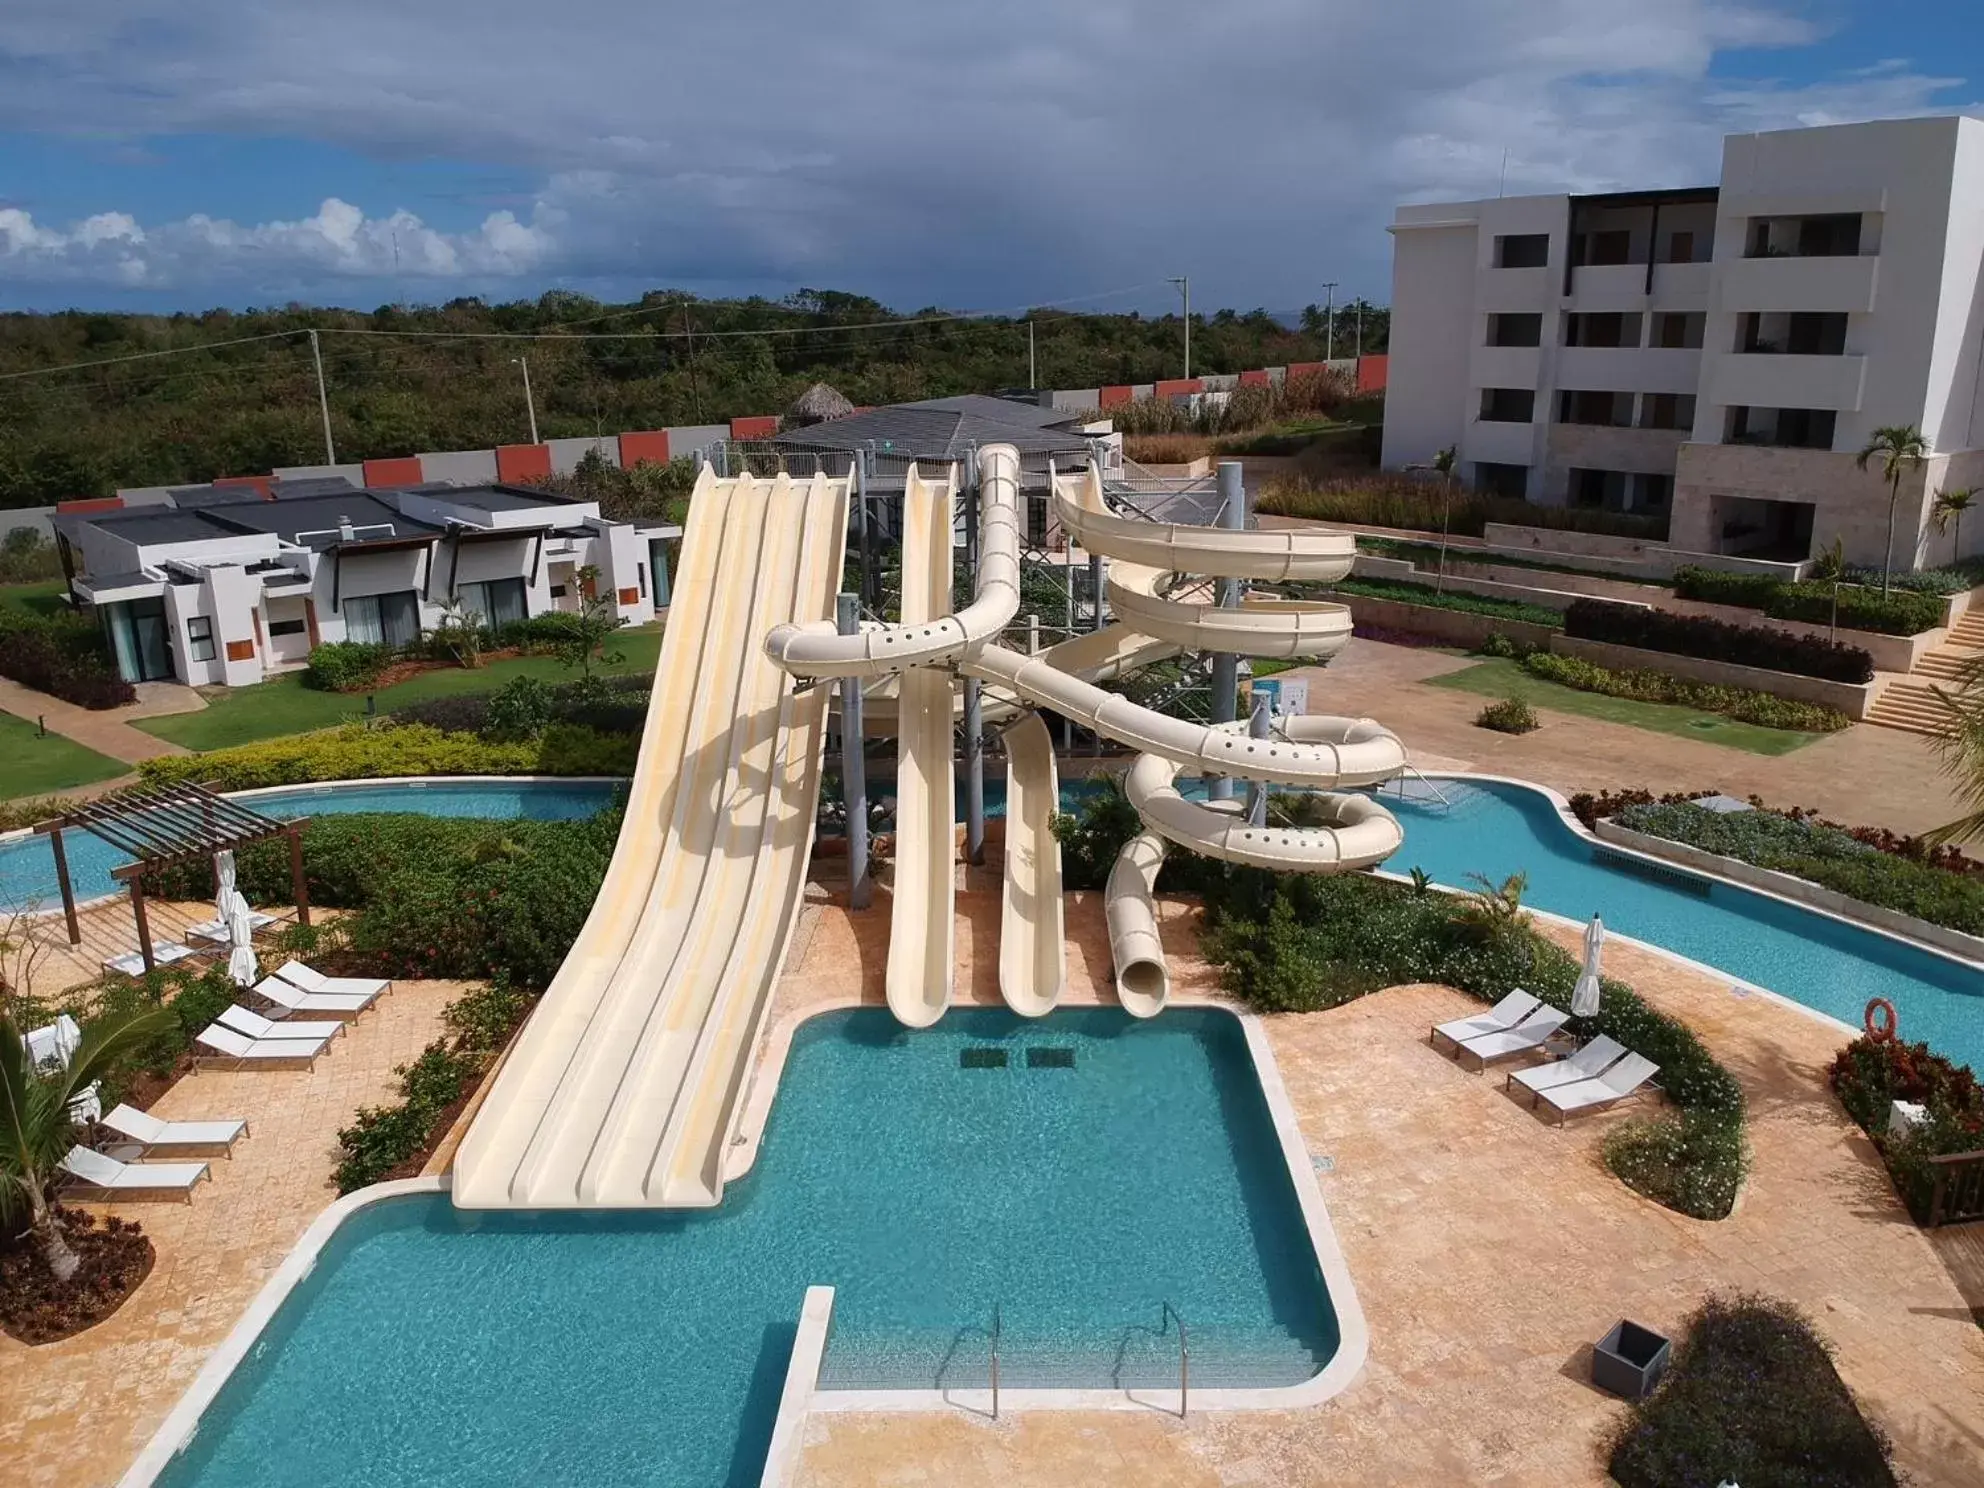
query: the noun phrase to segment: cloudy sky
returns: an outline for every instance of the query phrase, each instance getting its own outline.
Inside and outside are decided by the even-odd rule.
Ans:
[[[0,7],[0,308],[247,306],[296,299],[363,306],[474,293],[509,299],[560,286],[612,298],[659,286],[781,295],[800,285],[861,290],[895,305],[985,309],[1078,299],[1101,308],[1162,308],[1167,275],[1190,274],[1196,304],[1292,310],[1324,293],[1389,298],[1389,211],[1402,200],[1509,192],[1595,190],[1712,181],[1724,132],[1969,108],[1984,100],[1984,33],[1972,0],[891,0],[560,0],[117,0],[6,0]]]

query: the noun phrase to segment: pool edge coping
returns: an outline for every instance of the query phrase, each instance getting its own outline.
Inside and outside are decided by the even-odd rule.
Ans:
[[[1220,998],[1176,996],[1169,1005],[1214,1010],[1234,1018],[1240,1027],[1286,1165],[1310,1246],[1338,1324],[1339,1344],[1326,1365],[1306,1381],[1284,1386],[1202,1388],[1189,1394],[1199,1409],[1229,1411],[1296,1409],[1321,1405],[1346,1390],[1362,1369],[1369,1354],[1369,1328],[1345,1256],[1335,1234],[1312,1160],[1261,1016]],[[806,1022],[827,1014],[882,1005],[856,996],[844,996],[793,1009],[771,1024],[722,1167],[725,1185],[746,1175],[755,1165],[795,1034]],[[805,1409],[810,1413],[915,1413],[964,1410],[983,1415],[973,1401],[989,1401],[990,1390],[896,1389],[814,1390]],[[1001,1408],[1076,1411],[1154,1410],[1169,1414],[1168,1390],[1015,1388],[1000,1390]],[[1057,1011],[1116,1006],[1101,1000],[1091,1003],[1062,1003]],[[960,1010],[1007,1011],[1002,1004],[953,1004]]]

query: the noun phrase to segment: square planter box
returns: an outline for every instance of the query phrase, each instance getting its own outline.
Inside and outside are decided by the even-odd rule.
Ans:
[[[1671,1351],[1668,1339],[1632,1322],[1623,1320],[1610,1330],[1594,1348],[1591,1372],[1592,1384],[1628,1400],[1643,1399],[1652,1392],[1667,1368]]]

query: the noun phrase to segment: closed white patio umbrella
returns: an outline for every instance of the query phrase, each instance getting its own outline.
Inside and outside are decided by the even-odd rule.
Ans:
[[[216,875],[215,918],[224,924],[230,922],[236,897],[237,867],[232,849],[224,849],[214,855],[213,861]]]
[[[1583,934],[1584,956],[1582,970],[1574,991],[1571,1007],[1572,1016],[1583,1017],[1594,1016],[1599,1011],[1601,998],[1600,975],[1600,962],[1605,933],[1601,919],[1595,913]]]
[[[230,947],[228,966],[229,976],[240,986],[253,986],[259,978],[258,960],[253,946],[254,920],[253,911],[243,896],[237,892],[232,894],[232,904],[227,915]]]

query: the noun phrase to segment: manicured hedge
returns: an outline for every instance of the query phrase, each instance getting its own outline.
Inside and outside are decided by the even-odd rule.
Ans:
[[[474,733],[496,741],[539,737],[552,724],[565,723],[607,734],[639,733],[644,727],[653,673],[552,684],[527,676],[516,677],[494,692],[444,695],[406,705],[390,715],[396,724],[424,724],[451,733]]]
[[[1834,585],[1822,582],[1793,583],[1765,575],[1733,574],[1687,565],[1674,573],[1674,590],[1681,598],[1760,610],[1772,618],[1895,635],[1915,635],[1943,624],[1944,604],[1936,594],[1898,590],[1884,597],[1878,588],[1846,583],[1837,588],[1836,615]]]
[[[1950,871],[1880,851],[1837,828],[1764,810],[1719,813],[1691,804],[1638,804],[1623,808],[1614,819],[1624,827],[1795,876],[1865,902],[1974,935],[1984,935],[1984,875]]]
[[[1532,651],[1519,656],[1518,663],[1530,674],[1577,690],[1640,701],[1677,705],[1721,714],[1762,727],[1819,733],[1840,731],[1853,721],[1838,710],[1757,691],[1691,681],[1648,669],[1609,669],[1579,658]]]
[[[135,688],[119,676],[100,629],[92,620],[70,613],[42,615],[14,606],[0,606],[0,674],[31,688],[85,708],[100,710],[122,706],[135,700]]]
[[[470,733],[448,733],[422,724],[375,728],[353,723],[336,729],[269,740],[200,754],[156,758],[139,764],[139,774],[151,782],[202,781],[222,791],[330,780],[430,775],[631,775],[637,750],[637,737],[623,734],[608,735],[568,724],[550,725],[536,738],[507,742],[490,741]]]
[[[1563,618],[1555,611],[1545,607],[1403,581],[1345,578],[1330,587],[1341,594],[1393,601],[1558,628]]]
[[[1711,1296],[1686,1320],[1668,1372],[1656,1394],[1634,1406],[1612,1440],[1608,1473],[1623,1488],[1710,1488],[1724,1482],[1750,1488],[1893,1488],[1897,1481],[1889,1462],[1891,1447],[1883,1433],[1866,1420],[1833,1366],[1826,1346],[1807,1319],[1788,1303],[1759,1296]]]
[[[1930,1157],[1984,1149],[1984,1092],[1970,1068],[1931,1052],[1926,1043],[1877,1040],[1863,1035],[1840,1051],[1830,1072],[1830,1084],[1847,1112],[1872,1140],[1909,1212],[1920,1223],[1929,1218],[1935,1176]],[[1896,1099],[1926,1106],[1926,1120],[1900,1137],[1888,1131],[1891,1105]]]
[[[1872,659],[1865,650],[1770,628],[1737,625],[1705,617],[1689,616],[1592,599],[1575,600],[1564,616],[1565,631],[1571,637],[1849,683],[1863,683],[1873,680]]]
[[[395,657],[393,649],[381,644],[342,641],[318,644],[310,651],[304,675],[305,685],[319,690],[335,692],[355,692],[371,686]]]

